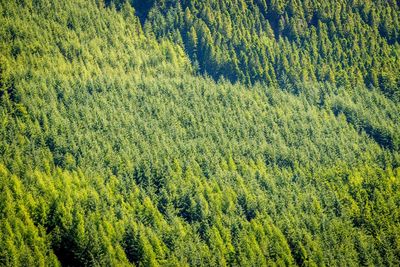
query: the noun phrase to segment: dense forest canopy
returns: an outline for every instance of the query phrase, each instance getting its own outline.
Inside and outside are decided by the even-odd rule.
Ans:
[[[350,1],[340,0],[336,1],[316,0],[235,0],[229,1],[207,0],[191,0],[175,1],[157,0],[152,10],[144,13],[139,11],[139,15],[147,14],[145,29],[155,33],[159,38],[167,38],[184,47],[192,61],[196,63],[201,73],[205,72],[216,78],[223,76],[231,80],[252,83],[256,81],[264,81],[269,85],[278,84],[282,86],[291,85],[298,91],[302,91],[302,86],[298,82],[311,81],[326,81],[339,86],[352,86],[363,84],[369,87],[379,88],[390,97],[399,99],[400,77],[400,46],[400,12],[398,1]],[[142,6],[136,6],[140,11]]]
[[[0,0],[0,266],[281,266],[300,265],[309,266],[400,265],[400,37],[399,28],[400,6],[398,1],[254,0],[183,0],[179,1],[163,0],[141,1],[91,0],[52,1],[48,0]]]

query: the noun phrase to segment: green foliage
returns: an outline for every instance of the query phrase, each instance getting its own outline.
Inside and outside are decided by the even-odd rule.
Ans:
[[[398,82],[398,44],[397,7],[393,1],[360,4],[355,0],[344,14],[333,12],[333,4],[322,4],[316,9],[313,1],[203,1],[161,1],[154,9],[152,1],[127,3],[95,0],[51,1],[0,1],[0,168],[0,266],[159,266],[214,266],[367,265],[400,266],[400,127],[400,108],[395,97],[397,88],[385,88]],[[338,55],[347,55],[356,42],[355,37],[371,36],[377,52],[371,54],[382,73],[365,64],[367,47],[354,48],[354,59],[337,68],[331,49],[343,49]],[[222,74],[227,80],[192,75],[197,68],[217,78]],[[375,89],[366,88],[362,81],[366,74],[369,78]],[[351,8],[354,19],[342,24]],[[252,87],[244,83],[267,80],[271,86],[256,82]],[[364,34],[360,19],[371,25]],[[334,83],[355,85],[338,89]],[[304,17],[310,25],[295,23]],[[160,40],[154,36],[169,36]],[[322,80],[330,83],[309,82]]]
[[[166,38],[174,41],[173,33],[177,31],[181,34],[185,48],[193,62],[198,62],[202,73],[207,73],[216,79],[222,76],[234,82],[239,81],[251,83],[258,81],[271,85],[278,84],[283,87],[288,83],[299,88],[304,81],[317,81],[328,82],[349,87],[359,84],[379,88],[388,96],[399,100],[400,54],[400,15],[399,5],[392,1],[347,1],[339,0],[333,1],[309,0],[305,1],[291,0],[262,1],[258,0],[239,0],[219,1],[211,0],[171,1],[157,0],[144,21],[151,26],[152,31],[160,38]],[[350,80],[342,80],[343,72],[351,74]],[[141,7],[137,6],[140,13]]]

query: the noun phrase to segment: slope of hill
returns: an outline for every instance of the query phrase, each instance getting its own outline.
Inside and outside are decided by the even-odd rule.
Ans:
[[[362,83],[341,87],[315,79],[299,79],[296,84],[251,80],[252,84],[235,72],[216,81],[216,70],[206,69],[212,77],[200,76],[188,44],[162,37],[163,25],[168,36],[170,31],[151,4],[139,6],[133,1],[133,6],[92,0],[50,1],[0,1],[0,204],[0,266],[83,266],[90,265],[113,266],[135,265],[144,266],[200,266],[231,265],[248,266],[283,265],[368,265],[395,266],[400,264],[400,107],[394,96],[397,88],[368,88]],[[378,52],[386,56],[387,73],[398,79],[398,27],[377,38],[390,50]],[[198,1],[181,1],[192,13]],[[158,7],[175,9],[169,0]],[[200,70],[213,65],[199,62]],[[397,17],[398,7],[388,1]],[[238,70],[251,72],[251,67],[243,66]],[[376,4],[377,13],[385,9]]]
[[[140,1],[132,1],[142,17],[146,14],[146,30],[154,32],[160,38],[165,37],[186,48],[192,60],[198,64],[200,72],[205,72],[216,78],[223,76],[231,80],[252,83],[256,81],[266,81],[269,85],[277,84],[281,86],[292,85],[297,92],[303,89],[299,82],[308,81],[326,81],[341,86],[353,87],[360,84],[364,84],[369,87],[378,87],[387,95],[398,100],[400,87],[400,31],[400,9],[398,1],[350,1],[338,0],[334,1],[318,0],[231,0],[227,1],[209,0],[172,1],[156,0],[154,8],[149,10],[135,3]]]

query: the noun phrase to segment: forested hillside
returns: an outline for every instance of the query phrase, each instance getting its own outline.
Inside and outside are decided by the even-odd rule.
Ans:
[[[400,62],[399,3],[395,1],[243,1],[119,1],[85,0],[56,1],[44,0],[7,0],[0,3],[0,266],[11,266],[317,266],[400,266],[400,111],[399,98]]]
[[[304,90],[298,82],[311,81],[326,81],[339,86],[354,86],[363,84],[369,87],[379,88],[389,97],[399,99],[400,78],[400,10],[398,1],[346,0],[231,0],[227,1],[211,0],[188,0],[176,1],[156,0],[144,2],[153,2],[157,5],[151,11],[139,1],[132,0],[142,18],[146,17],[145,29],[159,37],[165,37],[186,48],[190,57],[201,73],[207,73],[215,78],[222,76],[231,80],[252,83],[256,81],[265,81],[268,85],[293,86],[293,93]]]

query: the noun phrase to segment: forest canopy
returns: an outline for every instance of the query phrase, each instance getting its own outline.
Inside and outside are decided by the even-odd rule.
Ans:
[[[53,1],[45,0],[0,0],[0,266],[355,266],[359,265],[400,266],[400,17],[399,1],[253,0],[183,0],[179,1],[161,0],[146,1],[90,0]]]

